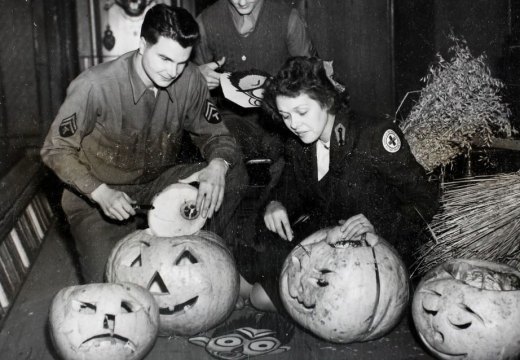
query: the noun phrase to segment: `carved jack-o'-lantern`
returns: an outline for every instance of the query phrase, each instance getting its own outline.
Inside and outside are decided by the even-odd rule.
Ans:
[[[107,268],[107,280],[113,282],[127,281],[136,283],[148,289],[155,297],[160,309],[160,328],[159,335],[192,335],[209,329],[220,323],[233,311],[239,289],[239,276],[232,257],[217,235],[202,230],[193,235],[186,235],[167,238],[155,237],[145,230],[131,234],[116,244],[109,258]]]
[[[520,354],[520,272],[509,266],[482,260],[469,260],[455,259],[447,262],[430,271],[420,282],[415,292],[412,304],[412,312],[414,323],[423,342],[439,359],[516,359]]]
[[[69,360],[99,360],[103,359],[120,360],[142,359],[151,348],[157,336],[159,325],[159,310],[152,295],[143,288],[137,285],[128,283],[119,284],[93,284],[67,287],[61,290],[55,295],[50,309],[49,320],[51,336],[56,349],[63,358]]]
[[[326,238],[340,233],[334,228],[318,231],[306,239],[290,253],[284,264],[280,280],[280,295],[285,308],[295,321],[315,334],[329,341],[343,343],[366,341],[382,336],[397,324],[407,304],[409,294],[407,274],[404,264],[395,251],[388,243],[372,234],[367,234],[372,238],[369,242],[362,240],[356,241],[339,239],[332,244],[327,243]]]

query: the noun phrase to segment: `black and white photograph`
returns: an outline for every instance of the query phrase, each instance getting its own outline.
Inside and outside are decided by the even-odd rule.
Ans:
[[[358,360],[520,360],[520,0],[4,0],[0,2],[0,263],[0,359],[5,360]]]

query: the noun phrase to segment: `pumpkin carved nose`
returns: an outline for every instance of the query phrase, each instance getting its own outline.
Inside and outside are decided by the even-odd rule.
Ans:
[[[155,273],[147,287],[151,294],[158,295],[170,294],[168,289],[164,281],[158,272],[155,272]]]
[[[114,332],[115,324],[115,315],[111,314],[105,314],[103,324],[103,329],[109,330],[112,334]]]

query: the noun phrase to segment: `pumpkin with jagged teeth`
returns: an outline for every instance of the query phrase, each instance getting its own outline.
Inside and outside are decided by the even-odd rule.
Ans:
[[[340,231],[336,228],[322,229],[302,241],[300,245],[294,248],[285,261],[280,279],[280,297],[287,311],[296,322],[320,337],[333,342],[344,343],[367,341],[383,336],[395,326],[401,317],[407,305],[409,293],[407,272],[404,264],[395,251],[387,242],[371,233],[366,239],[342,239]]]
[[[223,244],[223,240],[213,233],[201,230],[195,234],[172,237],[156,237],[146,230],[141,230],[131,234],[116,244],[108,260],[106,276],[107,281],[114,282],[126,281],[138,284],[149,290],[155,298],[159,306],[160,320],[159,336],[181,335],[190,336],[209,329],[220,323],[233,311],[239,292],[239,277],[232,255]]]

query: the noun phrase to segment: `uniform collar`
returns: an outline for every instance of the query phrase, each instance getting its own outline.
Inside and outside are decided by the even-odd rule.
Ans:
[[[338,163],[343,158],[351,152],[355,145],[356,137],[357,132],[354,125],[354,121],[352,113],[348,111],[341,111],[336,115],[331,136],[331,166]]]
[[[148,89],[140,77],[135,66],[135,62],[138,55],[139,50],[135,50],[134,54],[128,57],[129,78],[132,89],[134,104],[137,104],[144,94]],[[157,96],[159,96],[161,91],[166,90],[170,99],[173,103],[173,86],[171,85],[164,89],[159,88],[158,91]]]

